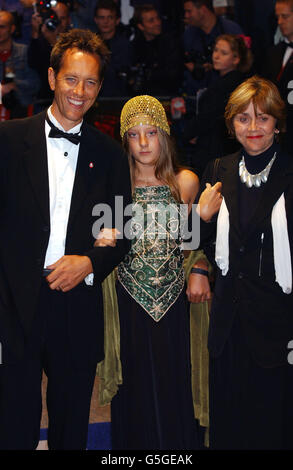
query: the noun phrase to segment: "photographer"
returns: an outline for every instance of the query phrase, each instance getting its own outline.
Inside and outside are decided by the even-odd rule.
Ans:
[[[222,17],[217,17],[214,11],[212,0],[184,0],[184,9],[185,13],[184,20],[187,25],[183,36],[185,56],[185,90],[187,94],[194,95],[199,89],[204,88],[213,80],[212,65],[212,55],[215,39],[222,34],[242,34],[242,30],[238,24],[232,21]]]
[[[137,33],[133,41],[134,52],[133,89],[134,93],[139,94],[147,94],[159,96],[173,95],[177,94],[181,83],[182,75],[182,53],[178,39],[172,33],[162,33],[162,22],[157,10],[151,5],[143,5],[140,7],[136,7],[134,17],[137,28]]]
[[[42,108],[47,106],[48,101],[52,99],[52,93],[49,87],[47,77],[51,51],[60,33],[67,31],[70,27],[70,14],[68,6],[62,2],[58,1],[56,5],[51,7],[51,1],[45,1],[42,8],[39,1],[36,6],[37,11],[32,17],[32,38],[28,50],[28,63],[38,74],[41,82],[41,86],[38,95],[38,99],[45,102],[39,106]],[[48,16],[52,16],[52,17],[48,22]]]
[[[24,117],[27,115],[27,106],[32,103],[34,96],[39,84],[37,74],[29,68],[27,61],[27,45],[16,43],[11,39],[15,28],[13,15],[9,12],[0,10],[0,97],[2,94],[1,116],[1,120]]]
[[[117,29],[120,23],[120,12],[117,3],[112,0],[100,0],[96,9],[94,20],[97,26],[98,32],[111,53],[110,61],[105,74],[103,83],[100,94],[101,97],[126,96],[129,94],[126,76],[132,62],[132,49],[129,40],[122,34]]]

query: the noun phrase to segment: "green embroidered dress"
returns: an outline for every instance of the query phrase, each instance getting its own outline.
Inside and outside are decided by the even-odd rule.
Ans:
[[[168,186],[136,187],[134,198],[132,229],[134,236],[130,252],[118,268],[118,280],[116,288],[118,301],[120,332],[120,353],[122,369],[122,384],[112,400],[111,413],[112,449],[126,450],[143,449],[160,450],[165,449],[197,449],[198,437],[194,418],[191,385],[189,317],[188,306],[184,288],[183,257],[180,238],[177,233],[180,221],[179,213],[180,205],[174,200]]]
[[[184,257],[181,249],[180,226],[181,219],[180,204],[174,199],[168,186],[153,186],[149,187],[137,187],[134,194],[133,205],[132,233],[134,237],[132,241],[132,246],[130,251],[118,268],[118,279],[124,287],[130,294],[146,311],[155,321],[159,321],[165,314],[178,297],[184,287],[184,274],[183,267]]]

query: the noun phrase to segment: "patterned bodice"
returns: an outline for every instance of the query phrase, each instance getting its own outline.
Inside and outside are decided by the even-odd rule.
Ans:
[[[184,257],[181,247],[180,228],[180,204],[174,199],[168,186],[153,186],[149,187],[136,187],[133,202],[133,215],[131,223],[132,244],[130,251],[118,267],[118,278],[121,283],[130,294],[146,311],[156,322],[161,319],[176,300],[184,287],[184,276],[183,265]]]

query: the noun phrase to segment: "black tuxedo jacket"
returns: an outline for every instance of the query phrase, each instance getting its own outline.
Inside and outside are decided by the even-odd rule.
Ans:
[[[271,218],[272,210],[279,197],[284,193],[288,226],[288,231],[291,250],[291,256],[293,260],[293,169],[292,158],[283,153],[278,155],[273,165],[259,202],[252,215],[246,231],[241,230],[239,222],[239,200],[238,196],[239,180],[239,168],[240,152],[220,159],[217,180],[222,181],[222,192],[228,209],[230,222],[229,243],[229,270],[225,277],[217,269],[215,288],[210,316],[209,349],[211,356],[216,357],[220,355],[227,339],[230,334],[235,315],[239,315],[248,346],[255,361],[264,367],[271,367],[286,363],[288,354],[288,342],[293,339],[293,294],[285,294],[275,280]],[[201,240],[204,248],[204,240],[208,240],[211,235],[216,232],[216,219],[209,223],[201,222]],[[201,183],[202,189],[206,188],[204,183],[212,181],[213,162],[208,167]],[[261,241],[261,233],[264,233],[263,245]]]
[[[260,71],[261,75],[274,82],[277,86],[283,99],[286,103],[287,121],[287,129],[285,143],[287,151],[292,155],[293,153],[293,107],[292,93],[293,85],[293,53],[288,60],[281,76],[278,78],[279,73],[282,67],[283,58],[287,48],[287,45],[284,41],[272,47],[270,47],[264,57]]]
[[[4,362],[21,357],[31,328],[36,309],[41,282],[41,276],[50,233],[49,191],[45,127],[45,112],[30,118],[6,122],[0,125],[0,140],[1,144],[0,163],[0,337]],[[93,225],[96,219],[92,214],[93,208],[96,204],[103,203],[109,204],[115,213],[115,195],[122,195],[124,206],[131,202],[130,179],[127,159],[120,146],[111,139],[88,125],[83,124],[81,139],[67,230],[65,254],[87,255],[91,259],[94,275],[94,287],[89,287],[83,282],[67,293],[69,307],[72,311],[69,329],[72,335],[73,348],[77,348],[80,362],[88,360],[100,360],[103,355],[103,320],[101,298],[101,282],[123,258],[130,248],[127,239],[119,240],[115,248],[94,248]]]
[[[276,45],[269,48],[263,58],[260,70],[261,74],[272,81],[276,82],[277,78],[282,66],[283,59],[287,46],[284,41]]]
[[[282,97],[286,103],[287,107],[287,111],[292,115],[292,99],[288,100],[289,93],[292,92],[292,84],[288,88],[288,84],[293,80],[293,53],[291,56],[287,62],[285,67],[279,78],[280,71],[282,67],[283,60],[286,50],[288,46],[285,42],[282,42],[270,48],[269,48],[263,60],[262,66],[260,72],[264,76],[275,83],[278,87],[280,91]],[[290,132],[290,129],[287,130]]]

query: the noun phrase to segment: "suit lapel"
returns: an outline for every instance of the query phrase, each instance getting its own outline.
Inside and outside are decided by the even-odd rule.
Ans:
[[[271,68],[275,67],[274,75],[274,79],[277,79],[282,69],[284,55],[287,48],[286,44],[283,42],[277,46],[278,48],[279,49],[276,49],[277,53],[275,57],[275,60],[272,60]]]
[[[69,229],[85,199],[91,190],[93,182],[96,177],[95,167],[98,163],[93,157],[95,154],[91,146],[91,135],[88,126],[84,125],[82,129],[82,133],[75,176],[68,223],[68,229]]]
[[[45,118],[46,112],[43,112],[31,119],[28,131],[25,139],[26,149],[24,153],[24,161],[35,196],[38,205],[45,223],[49,225],[50,220],[49,201],[49,189],[48,172],[47,153],[45,133]]]
[[[234,221],[233,225],[238,235],[241,236],[241,232],[239,224],[239,209],[238,207],[239,203],[238,190],[239,184],[238,180],[239,176],[239,165],[240,155],[238,151],[234,156],[234,157],[222,164],[221,164],[223,172],[223,180],[222,178],[223,189],[222,193],[226,203],[230,218]]]

